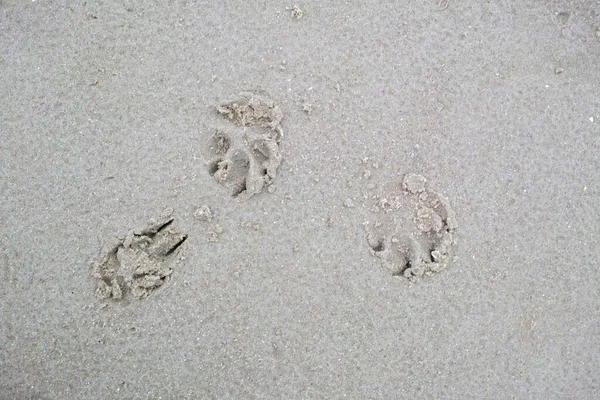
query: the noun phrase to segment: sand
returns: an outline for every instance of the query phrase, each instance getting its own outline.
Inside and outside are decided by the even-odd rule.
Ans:
[[[592,399],[600,397],[600,6],[595,0],[515,1],[330,2],[246,1],[96,2],[3,0],[0,9],[0,399],[396,398],[501,399]],[[221,111],[243,92],[279,108],[281,115],[239,121]],[[227,132],[235,148],[215,170],[210,153],[216,132]],[[421,197],[420,176],[437,198]],[[172,211],[165,226],[158,223],[164,210]],[[384,241],[394,253],[380,254]]]

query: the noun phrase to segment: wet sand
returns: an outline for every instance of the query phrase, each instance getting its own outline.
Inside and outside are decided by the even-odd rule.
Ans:
[[[369,1],[295,3],[284,1],[171,2],[158,6],[143,2],[4,1],[0,6],[0,399],[392,398],[505,398],[590,399],[600,396],[600,178],[600,6],[594,1],[425,1],[421,4]],[[452,257],[443,270],[414,279],[395,273],[377,255],[379,242],[369,242],[368,235],[385,226],[382,238],[393,244],[391,230],[410,235],[411,211],[372,208],[384,196],[401,190],[406,174],[420,174],[453,210]],[[251,196],[233,196],[249,179],[228,186],[217,179],[228,166],[212,167],[206,155],[215,131],[243,132],[236,139],[257,126],[239,126],[219,113],[219,106],[243,91],[274,100],[282,114],[277,164]],[[167,208],[172,210],[174,236],[184,242],[153,248],[154,233],[138,231]],[[432,205],[420,213],[430,217],[421,233],[436,236],[449,222]],[[139,296],[114,296],[119,290],[98,292],[99,278],[126,290],[138,289]],[[117,279],[110,266],[119,265],[129,275]],[[103,254],[113,261],[96,276]],[[114,255],[101,251],[117,239]],[[382,225],[370,225],[376,210]]]

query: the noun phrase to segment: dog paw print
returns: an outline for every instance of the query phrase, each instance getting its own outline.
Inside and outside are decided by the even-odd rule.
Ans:
[[[445,198],[429,188],[426,178],[417,174],[406,174],[399,192],[385,196],[374,195],[372,209],[373,221],[366,222],[367,240],[373,254],[382,260],[383,265],[395,275],[399,275],[411,279],[415,279],[425,275],[431,275],[445,269],[452,259],[457,223],[455,214]]]
[[[173,271],[169,262],[173,254],[187,240],[187,235],[183,234],[172,228],[173,216],[173,210],[168,208],[156,219],[150,220],[145,228],[137,231],[130,231],[125,238],[114,238],[103,250],[99,260],[94,267],[93,276],[97,279],[96,296],[102,299],[111,299],[117,301],[144,298],[169,280]]]
[[[243,199],[248,199],[254,195],[260,193],[267,187],[273,183],[282,160],[279,147],[283,134],[281,123],[283,116],[279,107],[271,100],[265,97],[248,92],[244,92],[233,99],[219,106],[217,110],[219,114],[233,124],[226,129],[217,129],[209,138],[206,149],[208,169],[209,173],[220,183],[227,188],[231,196]]]

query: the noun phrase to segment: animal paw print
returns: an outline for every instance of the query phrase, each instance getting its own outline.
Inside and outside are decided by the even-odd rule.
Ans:
[[[229,190],[231,196],[247,199],[260,192],[273,183],[282,160],[279,147],[283,134],[281,123],[283,116],[278,106],[271,100],[265,97],[246,92],[218,107],[218,113],[235,125],[227,130],[217,129],[209,139],[207,147],[207,157],[208,171],[219,182]]]
[[[168,208],[155,220],[149,221],[147,227],[138,231],[131,231],[125,238],[114,238],[102,252],[99,260],[95,265],[93,275],[97,280],[96,295],[102,299],[110,298],[116,301],[143,298],[164,284],[171,277],[173,270],[169,267],[167,262],[171,256],[183,243],[187,239],[187,235],[178,232],[171,227],[173,220],[173,209]]]
[[[374,221],[366,223],[367,240],[373,254],[381,259],[385,267],[391,271],[393,275],[400,275],[413,280],[424,275],[431,275],[444,269],[451,261],[457,225],[455,214],[448,202],[444,197],[428,188],[427,178],[417,174],[408,174],[404,177],[400,193],[384,196],[375,196],[375,201],[371,210],[374,215]]]

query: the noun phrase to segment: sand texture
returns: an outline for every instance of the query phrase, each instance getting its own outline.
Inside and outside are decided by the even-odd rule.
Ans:
[[[0,0],[0,399],[598,399],[600,394],[600,7],[596,0],[290,1],[32,1]]]

